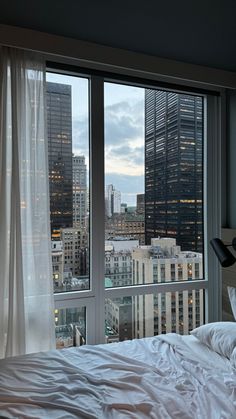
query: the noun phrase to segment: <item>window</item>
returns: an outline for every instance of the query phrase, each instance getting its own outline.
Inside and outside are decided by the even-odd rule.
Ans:
[[[81,334],[80,342],[94,343],[118,341],[172,331],[188,333],[190,329],[204,322],[205,299],[209,296],[206,272],[207,261],[204,246],[206,232],[203,227],[207,209],[204,199],[204,180],[208,171],[205,161],[206,136],[205,131],[206,109],[204,104],[208,99],[203,95],[173,92],[107,81],[99,76],[68,76],[49,73],[48,78],[51,96],[48,100],[48,119],[50,126],[49,147],[52,247],[53,260],[55,264],[54,285],[56,308],[55,321],[56,333],[60,325],[60,340],[64,330],[70,344],[76,345],[76,330]],[[78,319],[71,323],[70,315],[74,310]],[[55,89],[60,101],[54,101],[53,94]],[[60,310],[70,314],[59,317]],[[67,143],[61,142],[66,131]]]

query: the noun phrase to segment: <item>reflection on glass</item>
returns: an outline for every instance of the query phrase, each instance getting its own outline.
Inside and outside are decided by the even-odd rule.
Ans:
[[[54,310],[55,320],[56,348],[59,349],[84,345],[86,342],[86,307],[80,308],[58,309]]]
[[[183,334],[187,334],[194,328],[203,324],[204,320],[204,290],[199,290],[176,292],[170,292],[155,294],[148,294],[139,296],[110,299],[105,299],[105,334],[107,343],[122,341],[130,339],[147,337],[171,332]]]
[[[53,278],[54,292],[60,292],[89,289],[90,285],[89,278],[89,193],[88,189],[89,163],[88,105],[88,80],[83,78],[47,73],[46,93],[47,97],[47,117],[48,139],[49,173],[51,236]]]

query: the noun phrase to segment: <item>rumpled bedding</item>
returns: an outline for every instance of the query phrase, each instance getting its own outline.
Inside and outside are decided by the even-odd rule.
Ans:
[[[236,370],[227,359],[214,352],[192,336],[182,336],[172,333],[154,337],[106,345],[88,346],[32,354],[0,360],[0,418],[52,419],[97,418],[121,419],[126,418],[143,419],[147,418],[162,419],[174,418],[189,419],[236,419]]]

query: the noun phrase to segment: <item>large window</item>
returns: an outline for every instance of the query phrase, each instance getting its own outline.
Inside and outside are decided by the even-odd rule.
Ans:
[[[49,178],[53,276],[56,309],[55,314],[55,328],[58,347],[117,341],[171,332],[186,334],[193,328],[203,323],[207,317],[205,310],[209,308],[209,299],[207,271],[208,260],[205,248],[209,228],[206,223],[208,187],[206,180],[208,170],[207,159],[207,95],[184,92],[169,91],[108,81],[99,76],[72,76],[47,73],[47,101],[49,153]]]
[[[53,279],[54,292],[63,292],[67,291],[89,289],[89,162],[88,97],[88,79],[79,77],[65,76],[53,73],[47,73],[46,89],[47,101],[47,119],[48,141],[50,208]]]

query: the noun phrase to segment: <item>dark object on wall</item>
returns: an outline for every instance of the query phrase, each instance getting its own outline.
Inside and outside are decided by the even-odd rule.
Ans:
[[[222,267],[227,267],[232,265],[236,262],[236,258],[233,255],[228,249],[228,247],[233,247],[234,250],[236,250],[236,238],[232,239],[232,244],[225,245],[219,238],[215,238],[210,241],[210,243]]]

